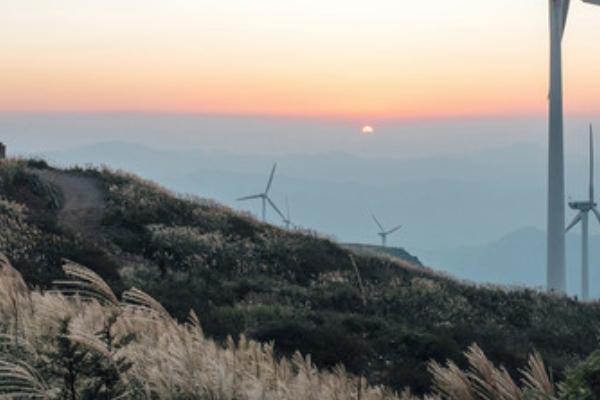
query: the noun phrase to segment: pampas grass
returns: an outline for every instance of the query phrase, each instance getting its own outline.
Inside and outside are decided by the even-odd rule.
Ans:
[[[0,398],[53,398],[53,393],[64,393],[63,381],[57,376],[43,376],[32,367],[44,364],[45,356],[55,344],[53,338],[65,338],[61,331],[61,324],[68,321],[68,340],[114,366],[125,360],[131,367],[121,372],[120,380],[136,390],[128,391],[127,398],[158,399],[229,399],[233,400],[360,399],[364,400],[397,399],[395,395],[381,388],[359,383],[342,369],[331,371],[319,371],[309,358],[297,354],[291,360],[275,358],[273,345],[260,343],[241,337],[236,344],[230,337],[225,346],[204,337],[197,315],[191,312],[188,324],[177,323],[157,301],[138,289],[126,290],[120,303],[99,276],[82,266],[67,262],[64,269],[70,279],[57,282],[59,290],[44,292],[35,291],[19,298],[18,310],[22,312],[22,328],[19,334],[22,341],[29,343],[27,352],[13,342],[6,343],[6,358],[18,352],[22,362],[6,359],[0,372],[0,388],[19,388],[13,391],[4,390]],[[14,309],[7,296],[0,296],[1,329],[11,333]],[[18,272],[7,264],[0,275],[0,286],[24,289]],[[109,325],[112,342],[125,344],[111,348],[98,334]],[[76,390],[83,394],[88,384],[84,378],[77,382]]]
[[[30,398],[50,399],[50,391],[43,379],[40,375],[27,364],[22,362],[10,362],[0,360],[0,398],[14,399],[23,398]]]
[[[521,371],[523,376],[523,388],[516,383],[505,368],[497,368],[489,361],[483,352],[477,345],[472,345],[465,354],[470,366],[467,371],[463,371],[450,361],[444,366],[434,362],[430,364],[430,371],[433,376],[435,393],[440,399],[462,400],[550,400],[555,398],[555,387],[539,354],[531,355],[527,367]]]
[[[60,292],[66,295],[76,294],[81,297],[88,298],[92,298],[97,300],[104,304],[115,306],[119,304],[117,297],[103,279],[94,272],[89,269],[69,260],[64,260],[63,271],[70,280],[62,280],[54,281],[54,284],[59,287]]]
[[[408,391],[398,394],[382,387],[369,385],[364,378],[352,376],[341,366],[329,371],[318,370],[309,357],[296,353],[291,359],[275,357],[273,344],[263,344],[241,337],[236,342],[231,338],[220,344],[204,336],[197,314],[192,310],[186,324],[175,321],[158,301],[138,289],[126,290],[120,300],[96,273],[78,264],[67,262],[63,269],[69,279],[57,282],[58,290],[45,292],[29,290],[18,273],[4,257],[0,256],[0,333],[7,338],[2,344],[3,352],[0,356],[0,399],[63,398],[67,390],[72,391],[68,398],[79,399],[92,385],[107,392],[109,384],[92,375],[82,375],[66,389],[64,379],[54,373],[38,371],[35,367],[49,364],[48,354],[56,354],[58,343],[67,340],[87,363],[98,363],[98,371],[107,371],[110,366],[117,375],[115,384],[127,388],[118,398],[137,399],[258,400],[413,400],[419,399]],[[532,356],[528,365],[523,371],[523,387],[517,384],[505,369],[495,367],[477,346],[472,346],[466,354],[470,367],[466,372],[450,361],[445,366],[434,362],[429,365],[433,379],[433,392],[424,400],[530,399],[551,399],[555,394],[555,388],[539,355]]]

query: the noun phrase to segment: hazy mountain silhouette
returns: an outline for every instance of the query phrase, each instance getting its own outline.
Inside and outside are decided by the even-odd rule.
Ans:
[[[540,287],[545,286],[545,262],[546,256],[545,231],[533,228],[524,228],[511,232],[498,240],[486,244],[475,246],[470,246],[419,256],[427,264],[435,265],[453,275],[461,278],[483,283],[490,282],[501,284]],[[567,238],[567,253],[568,289],[570,294],[577,296],[580,292],[581,244],[581,235],[577,233],[568,233]],[[590,236],[590,268],[591,292],[594,297],[600,297],[600,285],[594,282],[600,282],[600,236]]]
[[[425,263],[475,281],[538,286],[544,284],[545,237],[541,229],[545,222],[545,153],[543,147],[527,143],[476,152],[464,157],[444,156],[408,159],[368,158],[342,153],[267,155],[253,155],[193,150],[185,151],[162,150],[134,143],[107,142],[49,154],[49,158],[61,164],[105,164],[130,171],[150,179],[156,180],[175,191],[195,194],[215,199],[230,206],[258,213],[258,204],[236,202],[235,197],[262,189],[273,161],[279,162],[272,193],[273,199],[282,205],[285,195],[289,195],[292,218],[294,223],[337,238],[341,242],[380,243],[369,213],[376,212],[384,220],[403,224],[403,229],[390,239],[390,246],[401,247],[418,256]],[[576,196],[585,191],[586,157],[574,159],[568,170],[570,193]],[[579,245],[576,232],[569,235],[569,285],[572,294],[578,289]],[[270,221],[278,225],[281,221],[271,213]],[[520,226],[531,226],[537,229],[514,230]],[[592,240],[592,271],[594,267],[594,244]],[[598,227],[591,223],[592,232],[598,232]]]
[[[463,158],[445,156],[409,159],[365,158],[342,153],[296,154],[265,156],[203,151],[165,151],[130,143],[108,142],[46,155],[60,164],[85,163],[104,164],[127,170],[157,181],[176,191],[198,194],[216,199],[229,205],[255,211],[252,204],[239,204],[232,200],[241,194],[262,188],[272,162],[277,161],[279,165],[273,188],[273,199],[280,203],[288,193],[295,222],[337,237],[340,241],[378,243],[369,215],[372,210],[384,220],[393,219],[407,228],[390,244],[419,249],[437,249],[477,243],[497,237],[522,223],[535,226],[543,222],[544,212],[536,206],[544,195],[543,150],[530,144],[479,152]]]

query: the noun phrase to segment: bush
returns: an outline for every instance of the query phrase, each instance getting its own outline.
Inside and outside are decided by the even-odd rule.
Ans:
[[[50,169],[50,167],[46,161],[42,159],[30,159],[26,161],[26,165],[30,168],[39,169]]]
[[[576,367],[568,371],[565,380],[561,386],[561,391],[560,400],[593,400],[600,399],[600,351],[596,351]]]
[[[296,351],[311,355],[313,360],[324,367],[332,367],[340,363],[354,371],[366,372],[366,361],[372,352],[368,345],[358,336],[351,335],[338,325],[334,324],[315,325],[304,319],[288,319],[269,323],[264,325],[250,335],[254,338],[263,342],[273,341],[278,351],[286,355],[292,354]]]

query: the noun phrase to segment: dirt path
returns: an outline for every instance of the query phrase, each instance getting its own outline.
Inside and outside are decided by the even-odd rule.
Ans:
[[[58,213],[59,224],[64,227],[86,235],[92,235],[96,232],[101,220],[104,207],[104,197],[102,192],[95,181],[90,178],[74,175],[58,171],[44,170],[33,170],[41,179],[58,187],[62,192],[64,201],[62,209]]]

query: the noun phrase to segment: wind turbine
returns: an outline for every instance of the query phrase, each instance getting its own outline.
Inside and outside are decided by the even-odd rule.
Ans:
[[[547,228],[547,290],[565,293],[566,287],[565,246],[565,205],[564,172],[563,126],[562,51],[562,40],[566,25],[570,3],[570,0],[549,0],[550,46],[550,85],[549,108],[549,136],[548,191]],[[600,5],[600,0],[581,0],[587,3]]]
[[[581,286],[581,295],[583,300],[589,300],[589,241],[588,212],[593,212],[600,223],[600,213],[594,200],[594,166],[593,143],[593,136],[592,127],[590,124],[589,142],[590,146],[589,155],[590,162],[589,181],[589,197],[587,201],[583,201],[569,202],[570,208],[579,211],[575,218],[566,228],[567,232],[581,221],[582,233],[582,253]]]
[[[383,226],[376,217],[372,213],[372,217],[374,221],[377,225],[381,231],[377,234],[381,237],[382,243],[382,247],[386,247],[387,243],[387,236],[397,231],[401,228],[401,225],[399,225],[390,230],[385,230]]]
[[[269,196],[269,192],[272,185],[273,180],[277,164],[276,162],[272,168],[265,190],[261,193],[240,198],[236,199],[239,201],[243,201],[257,199],[261,199],[262,203],[262,221],[266,223],[266,215],[267,203],[280,215],[282,219],[286,219],[282,213],[271,199]]]

